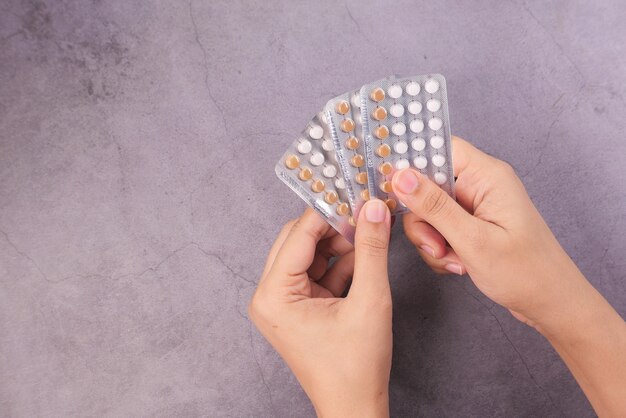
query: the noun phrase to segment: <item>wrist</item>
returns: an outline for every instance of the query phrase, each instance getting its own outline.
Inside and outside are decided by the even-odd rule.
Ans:
[[[389,402],[388,389],[364,398],[356,399],[351,399],[345,398],[340,395],[327,398],[319,402],[313,402],[318,418],[349,417],[380,418],[385,418],[389,417]]]

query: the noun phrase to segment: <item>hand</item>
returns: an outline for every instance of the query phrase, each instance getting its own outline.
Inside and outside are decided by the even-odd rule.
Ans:
[[[312,210],[308,209],[300,219],[285,226],[272,247],[258,288],[249,306],[249,315],[253,322],[288,364],[312,402],[319,416],[388,416],[388,391],[392,346],[392,304],[387,272],[387,256],[390,228],[390,212],[381,200],[370,200],[359,213],[354,248]],[[347,297],[342,297],[351,279],[352,283]],[[339,257],[330,268],[329,261],[334,255]]]

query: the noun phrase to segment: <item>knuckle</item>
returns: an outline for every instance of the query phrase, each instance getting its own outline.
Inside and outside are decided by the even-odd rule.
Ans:
[[[495,168],[497,173],[503,176],[508,177],[512,177],[516,176],[515,171],[511,164],[505,161],[501,160],[497,160]]]
[[[373,257],[381,257],[387,255],[388,245],[388,241],[380,237],[374,236],[368,236],[358,243],[358,249],[359,251]]]
[[[429,216],[434,217],[441,215],[446,210],[448,198],[444,191],[437,187],[433,187],[433,189],[428,192],[423,202],[423,210],[424,214]]]

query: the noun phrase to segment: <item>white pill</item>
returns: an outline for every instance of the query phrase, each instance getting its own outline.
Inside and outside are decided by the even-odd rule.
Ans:
[[[411,95],[409,96],[413,96],[418,95],[421,89],[419,83],[412,81],[407,84],[406,89],[407,94]]]
[[[412,148],[416,151],[421,151],[425,149],[426,143],[424,139],[422,138],[414,138],[411,144]]]
[[[442,128],[443,123],[441,119],[437,117],[434,117],[428,121],[428,125],[431,130],[436,131]]]
[[[343,179],[344,178],[337,178],[335,181],[335,187],[338,189],[345,189],[345,183]]]
[[[426,157],[422,156],[417,156],[419,157],[414,158],[413,163],[416,168],[420,169],[424,169],[427,165],[427,161]]]
[[[426,105],[427,109],[431,112],[437,112],[441,107],[441,103],[439,100],[435,99],[431,99],[427,101]]]
[[[310,158],[310,163],[315,166],[319,166],[324,163],[325,160],[324,155],[319,152],[314,152]]]
[[[404,115],[404,107],[400,104],[396,104],[398,103],[394,104],[389,108],[389,113],[394,117],[400,117]]]
[[[402,89],[400,85],[394,84],[389,87],[387,92],[388,92],[389,97],[396,99],[402,96]]]
[[[430,79],[425,82],[425,89],[428,93],[433,94],[437,92],[438,91],[440,86],[438,81],[434,79]]]
[[[392,131],[395,135],[399,136],[404,135],[406,131],[406,127],[403,123],[399,122],[397,122],[392,125]]]
[[[406,159],[403,158],[396,161],[395,166],[397,170],[401,170],[409,167],[410,164],[409,161]]]
[[[430,143],[431,147],[435,149],[439,149],[443,146],[444,142],[444,138],[440,136],[436,135],[432,137],[431,136]]]
[[[357,108],[360,108],[361,104],[361,99],[359,94],[356,94],[352,96],[351,101],[353,106]]]
[[[334,148],[333,142],[331,140],[327,139],[322,142],[322,148],[326,151],[332,151]]]
[[[441,172],[438,172],[434,174],[434,178],[435,182],[439,185],[443,185],[447,180],[447,176],[446,174]]]
[[[337,173],[337,169],[336,167],[332,165],[327,165],[329,166],[325,166],[323,170],[323,175],[326,177],[330,178],[335,177]]]
[[[324,123],[328,124],[328,120],[325,112],[324,112],[321,114],[321,118]]]
[[[418,119],[415,119],[410,122],[410,130],[415,133],[419,133],[423,131],[424,127],[424,124],[422,120]]]
[[[406,142],[402,141],[399,141],[394,144],[394,151],[399,154],[403,154],[407,152],[408,148],[408,144]]]
[[[440,167],[444,165],[446,161],[446,160],[444,156],[440,154],[437,154],[432,157],[432,161],[433,163],[436,167]]]
[[[321,126],[317,125],[312,125],[309,131],[309,133],[310,137],[314,139],[318,139],[322,138],[323,134],[323,129]]]
[[[305,154],[310,152],[312,148],[312,145],[310,141],[306,140],[302,139],[297,146],[297,150],[302,154]]]
[[[407,106],[408,112],[414,115],[415,115],[419,114],[422,110],[422,105],[421,103],[416,101],[411,101]]]

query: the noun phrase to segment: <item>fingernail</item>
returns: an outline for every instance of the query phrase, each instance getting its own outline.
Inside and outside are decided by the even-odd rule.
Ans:
[[[444,268],[452,273],[459,275],[463,275],[463,271],[462,266],[456,263],[449,263],[444,266]]]
[[[387,211],[387,207],[383,201],[377,199],[373,199],[366,203],[365,208],[365,216],[368,221],[374,223],[380,223],[385,221]]]
[[[399,191],[405,194],[410,194],[414,192],[418,186],[418,179],[413,171],[409,169],[407,169],[400,172],[397,177],[395,183],[396,186]]]
[[[433,257],[435,257],[435,252],[433,248],[427,245],[423,245],[419,247],[423,250],[423,251],[427,253]]]

